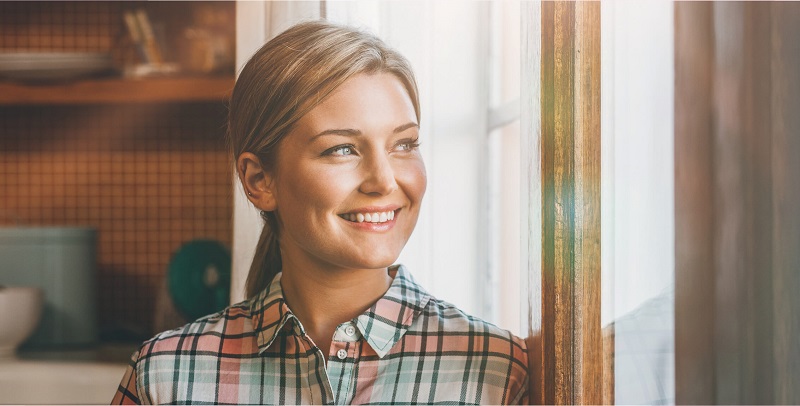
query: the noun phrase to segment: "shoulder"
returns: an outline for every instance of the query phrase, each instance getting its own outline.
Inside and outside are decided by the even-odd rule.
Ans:
[[[205,316],[195,321],[178,328],[160,333],[143,343],[139,352],[139,358],[165,354],[200,353],[209,351],[220,352],[219,344],[222,339],[239,336],[252,332],[252,317],[249,300],[231,306],[219,312]]]
[[[400,279],[401,292],[397,301],[412,310],[413,319],[410,323],[402,322],[407,328],[405,334],[430,340],[434,336],[438,337],[437,342],[442,343],[445,351],[450,350],[470,355],[483,356],[493,361],[508,364],[511,372],[525,374],[527,369],[527,347],[525,341],[510,332],[480,318],[468,314],[454,305],[433,295],[418,284],[404,266],[399,265],[396,279]],[[410,313],[402,312],[399,320]],[[395,313],[386,311],[387,315]]]
[[[413,335],[429,336],[433,335],[440,336],[444,352],[464,357],[473,368],[480,373],[481,381],[488,384],[495,381],[498,386],[504,388],[503,403],[516,403],[527,399],[528,383],[527,373],[528,355],[526,342],[512,333],[480,318],[468,314],[449,302],[432,297],[408,331]]]
[[[431,297],[422,312],[418,321],[418,325],[425,324],[426,330],[434,329],[448,335],[485,338],[492,345],[506,345],[510,351],[525,353],[527,349],[525,341],[510,332],[480,318],[468,314],[454,305],[446,301]]]
[[[131,360],[132,386],[143,402],[154,404],[170,403],[176,399],[203,398],[213,398],[213,393],[199,393],[212,390],[205,386],[197,387],[194,393],[184,393],[190,382],[199,381],[213,382],[219,369],[218,362],[226,355],[236,358],[249,351],[253,346],[248,344],[252,341],[253,332],[249,302],[242,302],[178,328],[160,333],[143,343]]]

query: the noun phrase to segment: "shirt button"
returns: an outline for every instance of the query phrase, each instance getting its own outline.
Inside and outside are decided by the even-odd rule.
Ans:
[[[345,327],[345,333],[349,336],[353,336],[355,333],[355,329],[352,325]]]
[[[343,349],[341,349],[337,351],[337,356],[340,360],[344,360],[347,356],[347,351]]]

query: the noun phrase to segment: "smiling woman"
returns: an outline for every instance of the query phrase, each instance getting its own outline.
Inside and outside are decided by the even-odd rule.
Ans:
[[[321,21],[297,24],[264,45],[244,67],[232,95],[228,132],[238,174],[250,202],[261,211],[265,224],[247,282],[247,300],[145,342],[135,354],[112,403],[462,403],[527,403],[526,343],[509,332],[471,316],[427,293],[403,266],[394,264],[416,225],[427,181],[419,146],[420,111],[415,78],[406,59],[371,34]]]

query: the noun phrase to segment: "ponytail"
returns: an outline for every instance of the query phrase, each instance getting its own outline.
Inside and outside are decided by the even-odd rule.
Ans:
[[[282,270],[282,265],[275,213],[262,211],[261,215],[264,221],[264,225],[257,245],[256,250],[246,282],[246,296],[249,298],[253,297],[268,287],[274,278]]]

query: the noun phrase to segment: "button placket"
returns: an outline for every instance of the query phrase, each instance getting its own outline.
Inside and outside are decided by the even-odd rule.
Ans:
[[[349,404],[354,396],[352,389],[355,376],[354,371],[358,361],[361,347],[359,341],[335,340],[332,343],[328,367],[328,373],[330,378],[335,400],[337,404]],[[346,337],[345,326],[341,326],[337,331],[340,337],[348,339],[352,337]]]

